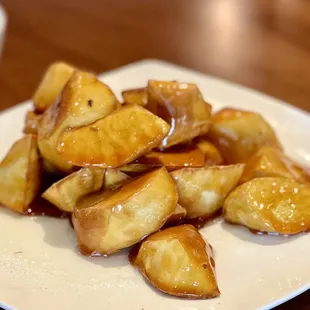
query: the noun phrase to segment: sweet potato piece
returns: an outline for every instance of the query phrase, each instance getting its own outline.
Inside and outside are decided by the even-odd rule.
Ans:
[[[165,122],[139,105],[126,105],[106,117],[95,122],[87,126],[66,131],[60,135],[57,146],[57,150],[62,158],[69,163],[77,166],[94,165],[100,165],[101,167],[112,168],[118,167],[130,162],[150,151],[154,147],[158,146],[161,141],[169,131],[169,125]]]
[[[229,164],[242,163],[246,163],[253,154],[259,150],[263,146],[267,145],[276,147],[280,149],[282,148],[275,133],[272,128],[261,115],[252,112],[229,108],[224,108],[213,115],[211,119],[212,123],[208,136],[220,151],[224,158],[225,162]]]
[[[220,165],[223,164],[223,158],[219,150],[209,141],[206,138],[200,137],[196,139],[195,138],[194,144],[204,153],[205,159],[205,164],[208,166],[216,165]]]
[[[146,236],[160,229],[175,210],[178,197],[174,182],[165,168],[160,168],[141,177],[136,179],[113,192],[111,196],[102,200],[98,199],[92,205],[85,205],[82,209],[80,204],[74,209],[73,216],[73,221],[74,227],[82,254],[95,256],[100,255],[111,254],[136,243]]]
[[[205,158],[203,152],[199,148],[195,147],[182,147],[184,148],[179,148],[175,150],[171,149],[165,152],[153,151],[138,159],[137,162],[155,166],[165,166],[169,172],[170,171],[186,167],[200,167],[204,166]]]
[[[243,183],[257,177],[283,177],[292,178],[302,183],[306,182],[310,182],[310,174],[304,169],[288,157],[280,150],[273,147],[264,146],[256,153],[250,158],[246,165],[242,176],[240,182]]]
[[[43,114],[39,124],[38,133],[38,143],[40,151],[43,157],[59,170],[68,173],[72,172],[72,166],[62,159],[58,153],[56,147],[59,136],[65,129],[78,127],[87,125],[109,114],[120,106],[115,96],[109,88],[103,83],[96,79],[94,75],[88,73],[76,71],[72,76],[64,88],[58,101],[51,105]]]
[[[137,88],[135,89],[129,89],[122,92],[122,94],[123,100],[125,104],[137,104],[145,107],[147,104],[147,89],[145,88]]]
[[[230,193],[224,204],[223,213],[225,220],[229,222],[246,226],[251,229],[259,231],[283,234],[296,234],[310,229],[310,184],[302,184],[292,179],[277,177],[267,177],[265,178],[255,178],[243,184]]]
[[[210,122],[211,106],[204,101],[200,92],[196,85],[192,84],[179,83],[174,81],[168,82],[150,80],[147,88],[148,98],[147,109],[167,121],[171,126],[169,133],[160,145],[160,148],[166,148],[190,140],[196,136],[205,134],[209,130]]]
[[[218,166],[199,168],[185,168],[171,172],[171,175],[176,182],[179,195],[179,202],[187,211],[187,218],[193,218],[199,217],[204,218],[208,218],[211,216],[221,208],[227,195],[236,187],[240,179],[244,166],[243,164],[236,164],[238,165],[224,166]]]
[[[184,208],[179,204],[177,204],[176,208],[172,215],[170,216],[165,224],[165,226],[172,226],[180,224],[186,217],[187,213],[186,209]]]
[[[41,115],[37,114],[36,113],[32,111],[28,111],[26,115],[25,123],[23,131],[26,134],[37,134],[38,128],[38,124],[41,117]]]
[[[55,183],[45,191],[41,196],[58,207],[60,209],[67,212],[73,212],[73,208],[75,207],[77,202],[81,197],[93,192],[98,191],[102,188],[105,173],[104,169],[97,167],[87,167],[73,173]]]
[[[119,170],[126,173],[135,175],[144,173],[149,171],[158,166],[159,165],[154,165],[137,163],[137,161],[135,161],[133,162],[119,167]]]
[[[115,189],[122,185],[132,179],[131,178],[130,176],[129,176],[117,169],[106,169],[104,183],[104,189],[106,190]]]
[[[74,72],[75,68],[65,63],[61,62],[57,62],[49,66],[35,93],[33,97],[34,105],[36,113],[43,113],[56,99],[59,94]]]
[[[139,246],[134,247],[129,256],[130,261],[153,286],[165,293],[171,295],[189,299],[204,299],[213,298],[220,295],[216,280],[214,261],[211,247],[202,237],[198,231],[191,225],[182,225],[176,227],[168,228],[154,234],[143,240]]]
[[[9,208],[20,213],[25,213],[28,207],[38,194],[41,183],[41,171],[39,157],[37,150],[36,137],[32,135],[26,135],[25,137],[15,142],[3,160],[0,165],[0,203]]]

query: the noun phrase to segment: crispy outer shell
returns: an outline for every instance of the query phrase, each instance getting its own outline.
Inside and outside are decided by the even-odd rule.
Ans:
[[[58,62],[50,65],[44,75],[33,97],[35,111],[38,113],[42,113],[54,102],[61,91],[72,75],[75,69],[72,66],[62,62]]]
[[[105,173],[105,169],[97,167],[87,167],[79,170],[71,174],[55,183],[46,190],[41,196],[46,199],[56,206],[60,209],[67,212],[72,212],[77,202],[81,197],[93,192],[100,190],[102,187]]]
[[[205,134],[209,130],[210,122],[211,106],[204,101],[200,92],[196,85],[192,84],[180,83],[173,81],[167,82],[150,80],[147,87],[148,97],[147,109],[167,121],[171,126],[169,133],[162,141],[160,148],[166,148],[190,140],[196,136]]]
[[[220,151],[224,158],[225,162],[229,164],[242,163],[246,163],[253,154],[258,151],[260,147],[267,145],[274,146],[280,149],[282,148],[273,129],[262,116],[256,113],[252,112],[229,108],[224,108],[213,115],[211,119],[212,124],[208,133],[208,136]]]
[[[169,125],[164,121],[155,115],[138,105],[126,105],[104,118],[84,127],[68,130],[61,134],[58,140],[57,149],[61,157],[66,161],[77,166],[92,165],[100,165],[101,167],[112,168],[118,167],[130,162],[147,153],[153,148],[159,145],[161,141],[169,131]]]
[[[208,166],[216,165],[220,165],[224,163],[223,157],[220,152],[210,141],[203,137],[198,137],[200,138],[195,139],[194,144],[204,153],[205,159],[205,164]]]
[[[171,172],[171,175],[176,183],[179,195],[179,202],[187,211],[187,218],[193,218],[199,217],[204,218],[208,218],[218,211],[222,207],[226,196],[237,186],[245,165],[241,164],[236,165],[207,167],[199,168],[185,168]]]
[[[205,158],[204,154],[198,147],[192,146],[184,146],[174,150],[175,149],[170,149],[164,152],[152,151],[144,156],[138,158],[137,162],[143,164],[147,164],[151,166],[165,166],[169,172],[170,171],[186,167],[203,167],[205,162]]]
[[[129,259],[132,265],[138,269],[146,279],[150,281],[152,285],[167,294],[189,299],[204,299],[213,298],[220,295],[215,276],[214,261],[211,248],[204,240],[197,230],[191,225],[183,225],[175,227],[168,228],[154,234],[143,240],[141,244],[133,249],[129,255]]]
[[[39,156],[37,149],[36,137],[32,135],[26,135],[25,137],[15,142],[3,160],[0,165],[0,204],[20,213],[24,213],[30,204],[35,198],[39,191],[41,183],[41,170]]]
[[[145,107],[147,104],[147,90],[144,86],[144,88],[141,88],[129,89],[122,92],[122,96],[123,98],[124,104],[137,104]]]
[[[93,202],[89,205],[84,204],[80,207],[75,208],[73,214],[73,221],[74,227],[79,243],[81,252],[85,255],[100,255],[111,254],[136,243],[146,236],[160,229],[175,210],[178,197],[175,185],[171,177],[164,167],[163,167],[136,179],[113,192],[106,197],[104,194],[102,200],[97,196]]]
[[[38,130],[38,126],[41,116],[40,114],[37,114],[33,111],[28,111],[26,115],[25,123],[23,131],[26,134],[37,134]]]
[[[280,150],[274,147],[264,146],[256,153],[250,158],[245,167],[244,172],[241,178],[240,182],[243,183],[257,177],[283,177],[292,178],[302,183],[310,182],[310,174],[305,169],[289,158]]]
[[[224,204],[223,211],[225,220],[232,223],[243,225],[258,231],[271,232],[283,234],[295,234],[300,232],[309,230],[310,226],[310,184],[302,184],[294,180],[280,177],[268,177],[266,178],[256,178],[249,181],[236,188],[227,198]]]
[[[80,71],[76,71],[65,86],[60,96],[43,114],[38,126],[38,145],[43,158],[49,161],[55,167],[59,170],[68,173],[72,172],[72,166],[61,158],[56,149],[57,142],[60,135],[66,128],[73,128],[87,125],[109,114],[120,106],[115,96],[108,86],[98,80],[92,74]]]
[[[177,204],[176,208],[172,215],[170,216],[165,224],[165,227],[178,225],[179,224],[184,221],[185,217],[186,219],[187,212],[185,208],[184,208],[179,204]]]
[[[121,171],[117,169],[113,169],[110,168],[106,169],[104,181],[104,189],[106,190],[115,189],[122,185],[126,182],[129,182],[131,179],[131,177]]]

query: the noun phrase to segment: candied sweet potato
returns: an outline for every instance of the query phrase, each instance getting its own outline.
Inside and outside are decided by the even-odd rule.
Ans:
[[[75,68],[65,63],[61,62],[58,62],[51,64],[47,70],[34,94],[33,98],[35,110],[38,113],[43,113],[56,99],[59,94],[74,72]]]
[[[174,150],[175,149],[170,149],[164,152],[155,151],[151,151],[151,152],[142,157],[138,158],[137,162],[143,164],[147,164],[151,166],[162,165],[166,167],[168,171],[170,171],[186,167],[203,167],[205,162],[205,157],[202,151],[196,147],[192,147],[184,146]]]
[[[137,88],[135,89],[129,89],[122,92],[122,96],[123,98],[124,104],[137,104],[145,107],[147,104],[147,89],[145,88]]]
[[[32,111],[28,111],[26,115],[25,123],[23,131],[26,134],[37,134],[38,130],[38,126],[41,115],[36,113]]]
[[[250,158],[246,165],[242,176],[240,182],[242,183],[250,180],[257,177],[283,177],[292,178],[302,183],[306,182],[310,182],[310,175],[305,169],[289,158],[280,150],[274,147],[264,146]]]
[[[207,133],[209,129],[210,123],[211,106],[204,101],[200,92],[196,85],[181,83],[173,81],[167,82],[150,80],[147,87],[148,97],[147,109],[167,121],[171,126],[169,133],[162,141],[159,148],[166,148],[184,142],[188,141],[197,136]]]
[[[187,211],[187,218],[209,218],[222,207],[225,199],[229,193],[231,191],[236,187],[240,179],[244,166],[243,164],[236,164],[238,165],[205,167],[201,168],[185,168],[171,172],[171,175],[176,182],[179,195],[179,202]]]
[[[129,255],[129,259],[132,265],[138,269],[146,279],[150,281],[152,285],[167,294],[190,299],[204,299],[213,298],[220,295],[215,276],[215,266],[211,247],[202,237],[198,231],[191,225],[183,225],[165,229],[150,236],[143,240],[141,244],[134,248]]]
[[[113,192],[107,199],[104,195],[102,200],[98,199],[91,204],[78,205],[74,210],[73,215],[73,222],[81,252],[85,255],[100,255],[111,254],[136,243],[146,236],[159,230],[165,223],[175,210],[178,197],[175,185],[171,177],[164,167],[163,167],[136,179]]]
[[[147,153],[153,148],[157,146],[169,131],[169,125],[164,121],[155,115],[138,105],[126,105],[105,117],[87,126],[68,130],[61,134],[58,140],[57,150],[62,158],[69,163],[77,166],[94,165],[100,165],[101,167],[112,168],[118,167],[128,163]]]
[[[90,193],[97,191],[101,189],[103,185],[105,170],[101,168],[97,167],[87,167],[79,170],[71,174],[55,183],[45,191],[41,196],[58,207],[60,209],[67,212],[72,212],[78,200],[82,197]]]
[[[204,153],[205,159],[205,164],[209,166],[214,165],[219,165],[223,164],[223,158],[219,150],[209,141],[205,138],[204,137],[200,137],[196,139],[195,138],[194,144]]]
[[[224,108],[213,115],[211,119],[212,124],[208,133],[208,136],[215,145],[219,149],[227,164],[246,163],[253,154],[259,150],[262,146],[267,145],[276,147],[280,149],[282,148],[273,129],[262,116],[257,113],[230,108]]]
[[[76,71],[72,76],[64,88],[60,96],[43,114],[38,126],[38,144],[42,157],[50,162],[55,167],[59,170],[68,173],[72,172],[72,166],[62,159],[56,148],[58,139],[60,135],[64,130],[87,125],[109,114],[120,106],[115,96],[108,86],[96,79],[94,75],[84,72]]]
[[[32,135],[26,135],[26,136],[15,142],[3,160],[0,165],[0,204],[20,213],[25,213],[29,205],[35,198],[40,190],[41,180],[41,170],[39,156],[37,149],[36,137]]]
[[[280,177],[266,177],[264,178],[255,178],[243,184],[230,193],[224,204],[223,213],[225,220],[229,222],[246,226],[251,229],[259,231],[283,234],[294,234],[309,230],[310,226],[310,184],[302,184],[292,179]]]

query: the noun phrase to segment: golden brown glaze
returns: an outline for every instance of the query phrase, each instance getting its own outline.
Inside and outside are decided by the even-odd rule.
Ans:
[[[219,165],[223,164],[223,157],[220,152],[207,138],[203,137],[200,137],[194,140],[194,144],[204,153],[205,159],[205,164],[209,166],[215,165]]]
[[[41,116],[40,114],[37,114],[33,111],[28,111],[26,115],[24,129],[23,128],[23,133],[28,134],[37,134],[38,130],[38,126]]]
[[[279,177],[267,177],[265,178],[256,178],[249,181],[236,188],[227,198],[224,204],[223,211],[224,218],[229,222],[246,226],[251,229],[282,234],[295,234],[300,232],[307,231],[310,227],[310,184],[303,184],[291,179]]]
[[[113,253],[130,246],[138,242],[146,236],[159,230],[165,223],[175,210],[178,197],[175,184],[165,168],[160,168],[141,177],[136,179],[108,195],[108,197],[103,196],[102,200],[97,198],[90,205],[85,204],[81,205],[74,209],[73,216],[73,222],[81,252],[85,255],[104,255]]]
[[[192,84],[180,83],[172,81],[168,82],[158,81],[150,80],[147,88],[148,98],[147,109],[162,118],[170,124],[170,130],[167,136],[160,145],[161,148],[166,148],[190,140],[196,136],[205,134],[208,130],[210,125],[210,120],[211,106],[204,101],[200,92],[196,85]]]
[[[147,90],[144,86],[144,88],[140,88],[124,90],[122,93],[124,104],[137,104],[145,107],[147,104]]]
[[[63,88],[70,78],[74,72],[75,68],[65,63],[61,62],[57,62],[50,65],[46,71],[39,85],[34,94],[33,99],[35,111],[38,113],[42,113],[55,101],[57,97],[61,92]]]
[[[85,167],[71,174],[55,183],[46,190],[41,196],[56,206],[60,209],[67,212],[72,212],[78,200],[82,197],[93,192],[100,190],[102,187],[105,173],[105,169],[97,167]]]
[[[175,226],[180,224],[185,220],[187,212],[185,208],[184,208],[179,204],[178,203],[175,210],[173,213],[168,219],[165,224],[165,227]]]
[[[238,165],[205,167],[201,168],[185,168],[171,172],[171,175],[176,183],[179,195],[179,202],[182,207],[186,208],[188,218],[208,218],[221,208],[227,195],[236,187],[240,179],[244,166],[243,164],[236,164]]]
[[[308,171],[286,156],[282,151],[274,147],[264,146],[256,153],[250,158],[245,167],[244,172],[241,178],[240,182],[244,183],[254,178],[259,177],[283,177],[292,178],[302,183],[306,182],[310,182],[310,175]]]
[[[109,114],[120,106],[115,96],[108,86],[98,80],[92,74],[80,71],[76,71],[65,86],[60,96],[43,114],[39,123],[38,134],[38,143],[40,151],[44,159],[48,160],[53,166],[59,170],[67,173],[72,172],[72,166],[61,158],[56,149],[57,141],[60,135],[65,129],[78,127],[87,125]]]
[[[129,255],[129,259],[132,265],[138,269],[144,277],[150,281],[153,286],[167,294],[189,299],[204,299],[213,298],[220,295],[215,276],[214,261],[211,248],[196,229],[191,225],[182,225],[180,226],[165,229],[154,234],[143,240],[141,244],[134,248]]]
[[[203,152],[199,148],[195,147],[183,146],[178,147],[180,148],[174,149],[174,148],[163,152],[153,151],[149,153],[142,157],[138,158],[137,162],[143,164],[147,164],[151,166],[160,166],[162,165],[166,167],[168,171],[170,171],[186,167],[203,167],[205,162],[205,157]]]
[[[126,105],[105,117],[87,126],[68,130],[61,134],[58,140],[57,149],[61,157],[66,161],[77,166],[92,165],[99,165],[103,167],[111,168],[118,167],[130,162],[147,153],[152,149],[160,144],[161,140],[165,137],[169,130],[169,125],[164,121],[139,105]]]
[[[224,108],[213,115],[211,119],[212,123],[208,136],[220,151],[224,158],[225,162],[229,164],[242,163],[246,163],[253,154],[259,150],[259,148],[265,145],[275,146],[281,149],[281,146],[274,131],[262,116],[256,113],[247,111],[230,108]]]
[[[104,189],[107,190],[113,190],[124,184],[125,182],[129,182],[131,179],[131,177],[121,171],[117,169],[113,169],[110,168],[106,169],[104,181]]]
[[[15,142],[3,160],[0,164],[0,203],[8,208],[21,213],[25,212],[32,201],[34,200],[40,189],[41,183],[41,170],[39,156],[37,149],[36,137],[32,135],[26,135],[25,137]]]

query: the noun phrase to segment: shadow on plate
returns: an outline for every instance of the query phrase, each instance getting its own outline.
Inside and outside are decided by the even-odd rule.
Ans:
[[[123,267],[129,265],[128,256],[129,249],[127,249],[106,257],[89,257],[81,255],[79,252],[75,235],[73,228],[71,226],[68,218],[55,218],[40,216],[35,217],[35,222],[39,224],[42,228],[44,232],[43,242],[55,248],[66,249],[72,250],[78,257],[90,263],[96,264],[104,268],[108,268]]]
[[[264,234],[262,235],[256,234],[252,232],[247,228],[242,226],[231,224],[228,223],[224,221],[223,220],[220,224],[224,230],[232,234],[238,238],[250,243],[254,243],[265,246],[273,246],[275,245],[287,243],[295,240],[303,234],[291,235],[292,236],[276,235],[272,235]]]

